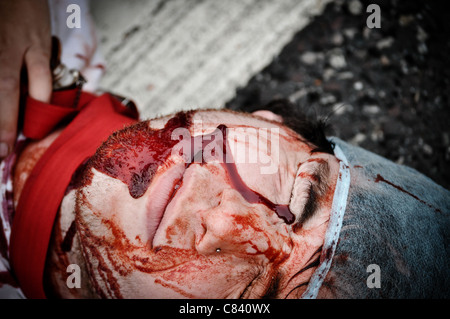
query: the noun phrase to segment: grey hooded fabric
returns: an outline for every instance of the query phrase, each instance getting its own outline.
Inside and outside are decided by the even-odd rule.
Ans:
[[[346,209],[336,250],[330,269],[322,285],[318,297],[357,298],[450,298],[450,192],[415,170],[392,162],[384,158],[336,138],[332,138],[333,142],[341,148],[348,161],[351,179]],[[373,285],[375,274],[379,282]]]

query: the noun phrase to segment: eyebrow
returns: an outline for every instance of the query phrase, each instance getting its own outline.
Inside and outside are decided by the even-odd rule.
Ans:
[[[302,213],[298,222],[294,226],[295,231],[302,226],[301,225],[313,217],[316,213],[319,207],[318,202],[321,197],[326,193],[329,187],[328,179],[330,170],[329,167],[328,162],[324,161],[320,161],[319,165],[311,176],[317,183],[311,183],[308,189],[307,200]]]

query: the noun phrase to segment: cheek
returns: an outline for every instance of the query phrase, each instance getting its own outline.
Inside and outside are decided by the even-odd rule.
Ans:
[[[197,201],[197,206],[187,197],[180,200],[174,208],[178,213],[170,221],[158,239],[158,245],[168,245],[176,247],[193,249],[203,256],[231,256],[262,265],[276,262],[283,259],[290,251],[291,243],[288,226],[272,211],[263,205],[249,205],[236,190],[228,188],[221,191],[220,196],[214,196],[217,200],[210,206]]]
[[[95,289],[100,296],[110,298],[171,298],[175,297],[192,298],[230,297],[237,298],[246,286],[258,273],[257,267],[246,259],[237,258],[231,255],[211,255],[207,256],[200,254],[193,248],[180,248],[163,245],[151,249],[147,242],[143,241],[140,236],[131,238],[127,233],[123,220],[111,215],[106,218],[98,212],[89,213],[85,211],[79,215],[77,226],[86,263],[91,280]],[[174,233],[181,236],[186,229],[187,224],[175,223],[172,229]],[[87,203],[82,207],[93,207]]]
[[[166,246],[161,246],[154,250],[149,250],[145,244],[139,245],[133,244],[131,240],[125,236],[119,227],[109,220],[103,220],[102,223],[111,233],[103,232],[102,236],[96,236],[92,230],[83,226],[79,227],[82,235],[82,244],[87,256],[86,262],[95,289],[100,296],[111,298],[171,298],[175,297],[190,298],[238,298],[247,285],[259,274],[259,268],[246,260],[227,255],[204,256],[198,253],[193,249],[182,249]]]
[[[219,249],[221,254],[230,254],[237,257],[244,258],[263,265],[270,263],[276,263],[288,253],[289,241],[287,227],[280,223],[276,224],[278,217],[273,218],[273,212],[268,212],[260,206],[260,212],[244,206],[233,208],[232,204],[226,203],[205,216],[203,220],[204,230],[204,234],[196,244],[197,250],[203,254],[208,254],[215,253]]]

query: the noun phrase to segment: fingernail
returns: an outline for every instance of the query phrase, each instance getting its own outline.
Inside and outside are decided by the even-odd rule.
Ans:
[[[5,158],[9,153],[9,148],[8,144],[7,144],[3,142],[1,143],[0,144],[0,158]]]

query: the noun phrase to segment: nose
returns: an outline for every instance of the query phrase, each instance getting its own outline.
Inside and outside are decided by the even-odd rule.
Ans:
[[[196,248],[199,253],[204,255],[233,253],[239,255],[245,254],[248,255],[257,254],[267,249],[268,243],[268,239],[263,230],[264,221],[260,214],[257,207],[248,203],[239,192],[233,189],[224,189],[221,198],[219,205],[213,209],[202,212],[202,224],[205,232],[196,243]]]

